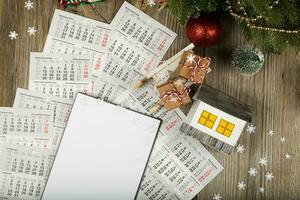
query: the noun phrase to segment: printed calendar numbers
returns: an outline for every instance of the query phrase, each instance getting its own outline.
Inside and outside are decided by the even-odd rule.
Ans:
[[[74,44],[79,44],[85,47],[91,47],[98,51],[102,51],[107,45],[109,38],[109,34],[111,30],[110,26],[104,23],[90,19],[82,17],[81,16],[62,11],[56,10],[53,18],[48,37],[57,39]],[[46,45],[48,41],[47,38]]]
[[[18,88],[16,94],[14,105],[15,108],[35,109],[42,110],[48,110],[53,111],[53,126],[54,124],[53,134],[50,141],[42,145],[46,148],[47,147],[56,150],[61,138],[71,110],[72,106],[72,100],[70,100],[53,96],[45,95],[41,93]],[[32,128],[32,132],[35,128],[35,123],[31,121],[31,127],[29,121],[28,120],[28,132],[30,131],[30,127]],[[49,133],[49,128],[50,124],[48,122],[47,128]],[[25,125],[27,123],[24,123],[24,127]]]
[[[97,74],[101,67],[104,61],[103,60],[106,55],[106,51],[110,42],[111,35],[112,29],[110,25],[74,14],[60,10],[56,10],[54,14],[47,39],[44,48],[44,52],[51,53],[74,55],[88,55],[92,56],[93,60],[92,66],[94,74]],[[103,61],[99,63],[99,57]]]
[[[15,110],[11,108],[0,108],[0,127],[2,127],[2,130],[0,131],[0,135],[20,135],[20,133],[35,136],[45,136],[49,135],[50,130],[49,129],[52,124],[53,118],[53,112],[49,111],[44,112],[46,113],[38,112],[30,112],[27,110]]]
[[[145,14],[141,12],[136,8],[128,3],[124,3],[117,14],[114,18],[111,24],[113,25],[120,31],[131,38],[131,40],[139,42],[143,46],[148,48],[156,54],[165,53],[169,46],[173,41],[176,35],[175,33],[166,28],[162,25],[156,21]]]
[[[92,71],[93,57],[86,55],[69,55],[65,57],[55,54],[35,53],[31,53],[30,64],[30,73],[29,78],[32,80],[55,81],[90,81],[92,75]]]
[[[25,200],[34,199],[40,199],[41,197],[42,188],[44,187],[45,183],[44,177],[38,178],[33,178],[32,176],[28,175],[26,176],[15,173],[10,172],[0,171],[0,181],[1,179],[0,188],[0,193],[1,197],[7,198],[10,199],[10,198],[15,199],[27,199]]]

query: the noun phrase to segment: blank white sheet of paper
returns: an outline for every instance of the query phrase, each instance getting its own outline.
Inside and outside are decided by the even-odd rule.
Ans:
[[[81,199],[131,200],[136,198],[137,192],[154,144],[161,122],[159,119],[153,118],[100,100],[78,93],[73,106],[67,126],[56,157],[42,199],[51,200],[58,199],[62,200],[67,199]]]

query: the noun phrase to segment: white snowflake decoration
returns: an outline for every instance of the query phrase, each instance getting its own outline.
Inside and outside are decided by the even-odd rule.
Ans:
[[[239,144],[236,148],[237,152],[239,153],[243,153],[245,149],[244,145]]]
[[[250,168],[248,172],[250,176],[257,176],[255,175],[259,172],[255,169],[257,168]]]
[[[192,54],[191,54],[187,56],[187,61],[191,63],[193,63],[195,58],[196,57]]]
[[[267,131],[267,134],[271,136],[272,136],[276,133],[271,129]]]
[[[285,143],[286,141],[285,137],[281,137],[280,140],[281,143]]]
[[[290,155],[287,153],[285,153],[285,159],[290,160],[292,158],[291,155]]]
[[[17,31],[10,31],[9,35],[7,36],[12,40],[17,39],[18,35],[19,34],[15,32]]]
[[[246,186],[247,185],[243,182],[245,181],[241,181],[240,183],[239,181],[237,186],[239,190],[245,190]]]
[[[27,33],[31,36],[36,34],[35,33],[38,31],[34,28],[36,27],[28,27]]]
[[[221,200],[222,199],[222,195],[221,197],[220,193],[216,194],[213,195],[213,200]]]
[[[151,8],[152,7],[156,5],[155,0],[148,0],[148,4]]]
[[[25,8],[27,8],[29,10],[33,8],[33,2],[32,2],[29,0],[26,2],[25,3]]]
[[[268,181],[272,181],[272,180],[274,177],[272,173],[273,172],[267,172],[265,175],[266,180]]]
[[[260,193],[264,193],[265,189],[264,187],[260,187],[259,190]]]
[[[247,128],[247,132],[250,134],[255,133],[256,127],[251,124],[252,125],[248,125]]]
[[[264,158],[260,158],[258,163],[262,166],[266,166],[268,161],[267,160],[265,157]]]

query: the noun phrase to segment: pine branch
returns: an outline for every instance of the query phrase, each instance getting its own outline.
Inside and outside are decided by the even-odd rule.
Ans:
[[[215,11],[219,8],[221,4],[214,0],[168,0],[167,6],[171,11],[178,19],[181,24],[185,23],[190,17],[199,15],[202,11],[203,12],[207,13]]]

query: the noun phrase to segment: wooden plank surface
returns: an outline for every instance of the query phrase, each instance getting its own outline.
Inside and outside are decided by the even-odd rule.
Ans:
[[[220,42],[215,46],[205,50],[205,55],[212,57],[212,71],[208,76],[206,83],[246,103],[254,106],[257,114],[255,118],[256,133],[251,135],[245,132],[240,138],[239,143],[244,144],[247,150],[242,154],[233,153],[229,156],[210,150],[215,157],[219,160],[224,167],[224,171],[198,195],[197,199],[212,199],[213,194],[220,192],[224,199],[300,199],[300,163],[299,159],[300,151],[299,145],[300,141],[300,58],[292,49],[288,49],[280,55],[266,54],[264,67],[255,77],[242,77],[230,64],[230,55],[233,49],[246,43],[239,31],[237,23],[233,22],[231,18],[224,16],[222,20],[223,33]],[[0,0],[0,24],[1,28],[0,35],[1,42],[0,49],[0,106],[12,106],[16,87],[27,88],[28,84],[29,55],[31,51],[42,51],[54,10],[57,6],[57,0],[34,0],[34,8],[29,11],[24,7],[25,0]],[[170,12],[166,11],[158,12],[155,8],[146,9],[146,12],[177,33],[177,38],[166,55],[166,59],[187,45],[188,41],[185,36],[184,26],[179,25]],[[106,2],[97,4],[95,9],[102,14],[109,23],[122,4],[123,0],[106,0]],[[89,6],[79,7],[79,13],[84,16],[103,21]],[[264,177],[265,171],[272,171],[275,177],[273,181],[266,183]],[[245,181],[248,188],[244,191],[238,191],[236,186],[238,181]],[[260,157],[268,157],[268,167],[259,167],[258,162]],[[10,30],[16,30],[19,35],[17,40],[10,41],[8,35]],[[35,26],[38,30],[36,36],[29,36],[26,29],[30,26]],[[250,167],[256,167],[259,174],[255,177],[249,177],[247,173]],[[266,134],[267,129],[273,129],[276,134],[271,137]],[[258,192],[259,186],[263,186],[267,189],[263,195]],[[292,155],[292,159],[288,161],[283,158],[286,152]],[[279,139],[283,135],[287,140],[286,144],[281,144]],[[140,6],[140,0],[131,0],[132,5]]]

